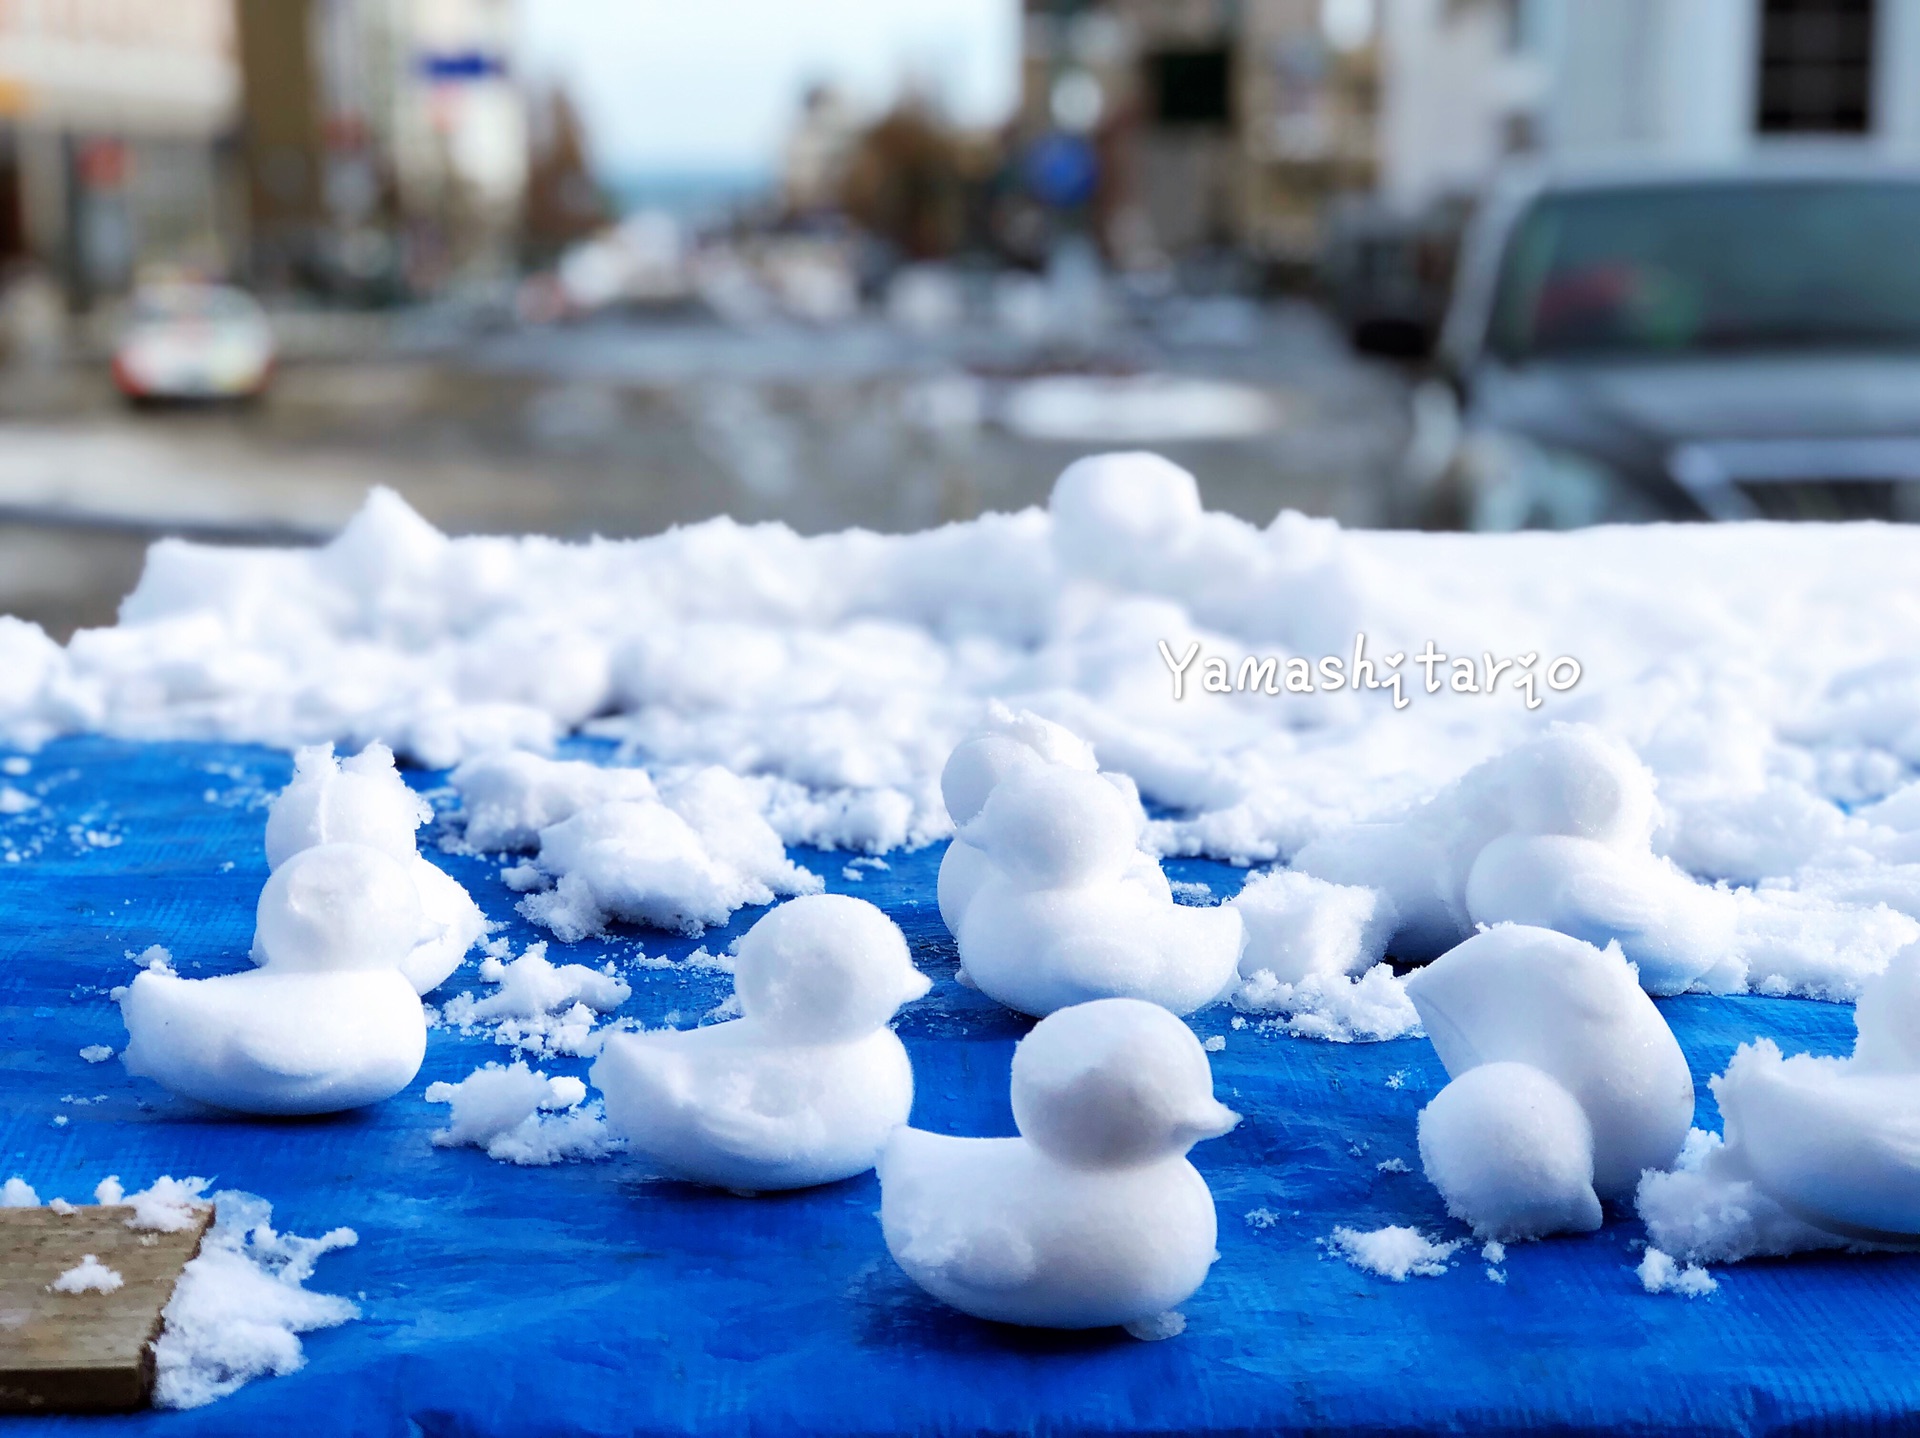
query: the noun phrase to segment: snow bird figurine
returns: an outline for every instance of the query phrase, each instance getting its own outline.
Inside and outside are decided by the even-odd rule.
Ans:
[[[1127,797],[1103,776],[1058,766],[1022,767],[1000,779],[961,836],[983,853],[991,869],[967,902],[957,935],[960,957],[970,980],[998,1003],[1040,1017],[1061,1008],[1102,998],[1136,997],[1183,1015],[1216,1000],[1235,979],[1245,936],[1242,915],[1230,906],[1203,908],[1175,904],[1162,876],[1155,885],[1140,878],[1141,853]]]
[[[305,848],[273,871],[256,909],[258,970],[197,980],[151,970],[140,974],[119,1000],[130,1040],[122,1057],[128,1072],[153,1079],[177,1094],[228,1110],[265,1115],[317,1114],[352,1109],[388,1098],[411,1083],[424,1057],[427,1024],[419,998],[399,964],[432,926],[422,912],[413,878],[401,862],[363,843],[337,843]]]
[[[888,1025],[899,1006],[925,995],[931,982],[914,967],[900,929],[874,905],[848,896],[823,894],[796,898],[764,915],[739,942],[735,978],[741,1018],[699,1029],[610,1034],[589,1078],[604,1093],[609,1121],[635,1151],[672,1176],[744,1193],[797,1188],[842,1180],[872,1168],[889,1134],[909,1118],[914,1080],[904,1045]]]
[[[321,843],[354,843],[376,848],[406,867],[418,891],[418,900],[432,927],[397,964],[420,995],[430,993],[452,975],[474,943],[486,933],[488,922],[462,884],[417,853],[415,830],[432,816],[432,808],[403,782],[387,746],[375,742],[353,757],[337,760],[330,745],[308,746],[296,751],[294,777],[269,808],[264,844],[270,869],[276,870],[293,856]],[[256,942],[255,961],[264,961],[262,948]]]
[[[894,1259],[914,1282],[941,1301],[976,1317],[1029,1326],[1081,1329],[1123,1324],[1142,1337],[1169,1336],[1181,1326],[1173,1311],[1200,1287],[1215,1257],[1216,1217],[1210,1190],[1185,1155],[1195,1142],[1228,1133],[1239,1116],[1214,1099],[1208,1058],[1192,1032],[1166,1008],[1120,997],[1065,1008],[1042,1020],[1015,1048],[1010,1095],[1019,1138],[955,1138],[906,1127],[896,1130],[879,1162],[883,1236]]]

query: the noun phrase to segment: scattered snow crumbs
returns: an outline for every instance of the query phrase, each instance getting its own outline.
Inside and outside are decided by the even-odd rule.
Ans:
[[[1703,1296],[1717,1291],[1718,1284],[1708,1271],[1697,1264],[1689,1263],[1682,1269],[1668,1253],[1650,1246],[1635,1270],[1646,1292],[1654,1294],[1672,1292],[1691,1298]]]
[[[305,1363],[298,1334],[347,1322],[360,1316],[356,1304],[342,1297],[308,1291],[304,1286],[321,1255],[356,1244],[355,1231],[341,1227],[313,1240],[273,1230],[271,1205],[258,1196],[224,1190],[212,1196],[218,1215],[196,1258],[186,1265],[165,1312],[165,1329],[154,1346],[157,1369],[155,1406],[177,1409],[198,1407],[231,1393],[253,1378],[291,1374]]]
[[[1275,1227],[1280,1221],[1280,1215],[1270,1208],[1260,1207],[1245,1213],[1244,1220],[1249,1227],[1265,1230]]]
[[[85,1254],[80,1264],[60,1274],[49,1287],[49,1291],[73,1294],[92,1292],[110,1293],[125,1285],[121,1274],[99,1262],[94,1254]]]
[[[1223,1051],[1226,1046],[1226,1038],[1222,1035],[1212,1035],[1205,1039],[1202,1046],[1204,1050],[1210,1053],[1217,1053]]]
[[[1400,1158],[1392,1158],[1378,1162],[1376,1166],[1378,1171],[1385,1173],[1406,1173],[1410,1171],[1409,1166],[1405,1160]]]
[[[0,761],[0,772],[12,777],[21,777],[27,775],[31,770],[31,762],[23,756],[10,756],[3,761]]]
[[[101,1044],[95,1044],[84,1047],[79,1050],[79,1056],[90,1064],[97,1064],[105,1061],[113,1056],[114,1050],[109,1046]]]
[[[1335,1228],[1327,1244],[1352,1266],[1398,1282],[1412,1275],[1437,1276],[1444,1274],[1449,1257],[1464,1244],[1464,1240],[1432,1242],[1413,1227],[1395,1225],[1365,1232],[1343,1226]]]
[[[546,957],[547,943],[538,941],[510,963],[490,954],[479,966],[479,979],[497,987],[481,999],[464,992],[447,1001],[441,1010],[444,1021],[466,1032],[486,1028],[495,1042],[539,1055],[587,1055],[598,1051],[599,1036],[594,1029],[599,1015],[617,1009],[631,994],[630,986],[607,969],[599,971],[580,964],[553,965]]]
[[[1490,1240],[1482,1247],[1481,1256],[1487,1263],[1496,1265],[1504,1262],[1507,1255],[1506,1245],[1498,1240]]]
[[[1176,1311],[1170,1311],[1154,1317],[1135,1321],[1125,1325],[1125,1332],[1138,1340],[1152,1342],[1177,1337],[1185,1331],[1187,1324],[1185,1316]]]

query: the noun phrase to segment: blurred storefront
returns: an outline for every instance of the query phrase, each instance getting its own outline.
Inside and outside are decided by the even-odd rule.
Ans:
[[[245,80],[245,143],[254,276],[268,286],[298,285],[354,301],[377,302],[438,290],[451,282],[499,277],[512,267],[528,181],[528,109],[512,63],[516,16],[512,0],[238,0],[240,44]]]
[[[242,218],[233,183],[233,137],[239,89],[230,0],[169,0],[164,4],[113,4],[76,0],[0,0],[0,280],[32,270],[55,277],[73,310],[124,290],[139,272],[159,268],[218,273],[227,268],[236,251]]]

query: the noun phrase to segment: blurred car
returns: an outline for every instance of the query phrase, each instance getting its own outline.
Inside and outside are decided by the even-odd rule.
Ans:
[[[113,353],[112,370],[116,386],[132,402],[148,402],[251,398],[262,394],[270,381],[275,363],[275,344],[268,320],[257,302],[237,288],[204,283],[174,282],[143,287],[134,294],[130,315]]]
[[[1804,160],[1701,172],[1512,176],[1494,191],[1470,230],[1439,350],[1443,382],[1416,397],[1412,468],[1424,521],[1498,530],[1654,519],[1920,519],[1920,274],[1912,239],[1920,230],[1920,172],[1839,160]]]

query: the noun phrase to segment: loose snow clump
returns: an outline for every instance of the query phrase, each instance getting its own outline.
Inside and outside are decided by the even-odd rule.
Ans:
[[[1631,1195],[1644,1169],[1670,1166],[1682,1148],[1695,1103],[1691,1078],[1680,1046],[1615,946],[1604,951],[1555,931],[1504,924],[1478,934],[1409,978],[1405,987],[1452,1082],[1422,1112],[1419,1129],[1422,1164],[1451,1211],[1483,1239],[1510,1241],[1564,1231],[1590,1231],[1601,1224],[1600,1200]]]
[[[457,1083],[438,1082],[427,1087],[426,1101],[451,1105],[448,1127],[431,1136],[438,1147],[475,1146],[495,1160],[530,1166],[548,1165],[565,1160],[599,1158],[614,1147],[598,1103],[587,1103],[587,1086],[575,1077],[548,1077],[517,1060],[510,1065],[487,1064]]]
[[[92,1292],[109,1293],[124,1287],[124,1278],[120,1273],[99,1262],[94,1254],[85,1254],[81,1263],[57,1276],[49,1286],[51,1291],[69,1294],[79,1294]]]
[[[1343,1225],[1334,1229],[1329,1244],[1333,1251],[1354,1267],[1400,1283],[1414,1275],[1438,1277],[1446,1272],[1451,1255],[1464,1245],[1464,1240],[1432,1241],[1410,1226],[1393,1225],[1370,1231],[1360,1231]]]
[[[1648,1247],[1635,1271],[1645,1291],[1651,1294],[1671,1292],[1689,1298],[1701,1297],[1717,1291],[1718,1283],[1705,1269],[1691,1262],[1682,1267],[1669,1255],[1656,1247]]]
[[[957,1138],[906,1127],[896,1128],[880,1159],[881,1221],[887,1248],[908,1276],[937,1299],[977,1317],[1031,1326],[1077,1328],[1153,1323],[1197,1291],[1216,1256],[1216,1214],[1208,1185],[1184,1155],[1195,1142],[1230,1131],[1239,1117],[1214,1099],[1207,1055],[1186,1025],[1159,1006],[1132,999],[1105,999],[1058,1010],[1038,1023],[1016,1048],[1010,1083],[1017,1138]]]
[[[630,997],[630,986],[612,973],[577,964],[556,965],[547,959],[547,943],[538,941],[511,962],[490,955],[480,965],[479,978],[497,987],[483,998],[465,992],[448,1001],[441,1012],[445,1021],[467,1032],[488,1027],[495,1042],[540,1055],[583,1055],[598,1052],[597,1018],[618,1008]]]
[[[841,895],[811,895],[780,905],[755,923],[739,943],[734,973],[740,1018],[696,1029],[610,1034],[590,1078],[605,1095],[609,1121],[630,1147],[672,1176],[739,1191],[798,1188],[845,1179],[873,1167],[888,1134],[908,1119],[914,1089],[906,1050],[889,1024],[899,1006],[927,993],[929,982],[913,965],[901,930],[877,908],[864,901]]]
[[[153,1347],[157,1371],[154,1400],[159,1408],[197,1408],[229,1394],[254,1378],[291,1374],[305,1363],[298,1334],[341,1324],[359,1316],[358,1306],[344,1298],[310,1291],[304,1287],[321,1255],[356,1244],[358,1236],[349,1228],[337,1228],[314,1240],[277,1232],[271,1227],[272,1206],[255,1195],[225,1190],[213,1196],[217,1216],[196,1257],[186,1265],[164,1314],[164,1329]]]
[[[566,943],[603,932],[613,919],[694,934],[725,921],[738,909],[820,889],[820,878],[788,861],[780,837],[762,815],[747,784],[718,766],[692,770],[655,783],[643,773],[515,755],[477,759],[456,770],[451,780],[469,809],[468,843],[478,848],[539,846],[534,861],[508,873],[518,887],[553,885],[520,900],[519,911]]]

